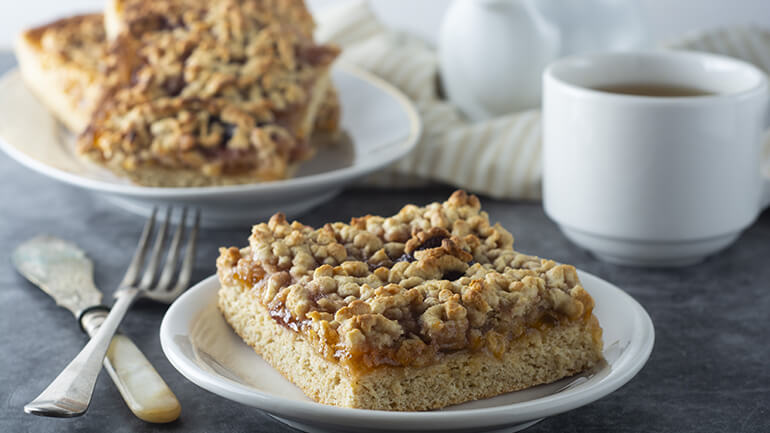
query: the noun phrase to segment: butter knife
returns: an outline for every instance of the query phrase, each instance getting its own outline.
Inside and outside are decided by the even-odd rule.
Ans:
[[[93,280],[93,264],[83,251],[73,244],[50,236],[38,236],[19,245],[12,254],[12,263],[21,274],[52,297],[58,305],[66,308],[74,314],[83,330],[90,336],[94,335],[107,315],[109,308],[101,304],[102,294],[96,287]],[[179,401],[162,378],[134,343],[124,335],[117,334],[112,340],[103,364],[130,409],[139,418],[150,423],[164,423],[173,421],[178,418],[181,411]]]

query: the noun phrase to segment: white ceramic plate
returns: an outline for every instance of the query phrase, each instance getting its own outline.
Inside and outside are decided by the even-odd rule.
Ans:
[[[315,403],[264,361],[232,331],[217,309],[216,300],[219,283],[215,276],[205,279],[179,298],[167,311],[160,328],[161,345],[170,362],[188,379],[203,388],[231,400],[261,409],[277,419],[301,430],[312,432],[335,431],[340,432],[427,431],[459,432],[464,431],[514,431],[525,428],[543,418],[582,406],[609,394],[630,380],[644,365],[654,346],[654,329],[650,317],[638,303],[617,287],[588,273],[579,272],[583,285],[596,301],[595,313],[603,327],[606,364],[587,374],[517,392],[428,412],[394,412],[341,408]]]
[[[224,226],[236,223],[252,224],[279,211],[291,216],[299,214],[330,198],[353,180],[385,166],[404,156],[414,148],[421,131],[421,122],[413,105],[402,93],[389,84],[363,70],[348,64],[336,64],[332,71],[332,78],[338,91],[342,110],[342,139],[334,145],[321,147],[316,157],[302,165],[293,179],[254,184],[216,187],[174,188],[157,188],[138,186],[78,157],[74,150],[74,137],[66,131],[24,85],[17,69],[0,78],[0,148],[13,158],[30,168],[52,178],[101,194],[106,198],[132,212],[148,216],[153,206],[162,205],[195,206],[202,210],[203,224],[209,226]]]

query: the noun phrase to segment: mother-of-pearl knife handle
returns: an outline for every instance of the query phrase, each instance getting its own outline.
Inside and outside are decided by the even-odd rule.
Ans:
[[[182,411],[179,401],[162,378],[135,344],[126,336],[118,334],[113,337],[103,363],[105,369],[115,384],[131,411],[139,418],[147,422],[156,423],[166,423],[176,420]],[[108,313],[102,310],[95,310],[84,315],[81,322],[89,336],[93,336]]]
[[[14,249],[11,260],[19,272],[53,298],[57,304],[66,308],[80,319],[80,325],[90,336],[94,335],[107,316],[106,308],[93,308],[101,303],[102,295],[93,282],[93,263],[77,245],[48,235],[42,235],[26,241]],[[143,354],[128,337],[117,335],[110,340],[103,364],[132,412],[139,418],[147,422],[162,423],[176,420],[182,410],[178,400]],[[83,412],[36,411],[34,407],[24,407],[30,413],[49,415],[56,412],[60,416],[77,416]]]

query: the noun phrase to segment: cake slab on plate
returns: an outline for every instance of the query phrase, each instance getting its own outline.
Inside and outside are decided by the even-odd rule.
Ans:
[[[412,411],[434,409],[549,383],[588,370],[602,362],[602,331],[593,313],[594,301],[580,283],[575,268],[513,251],[513,237],[499,224],[491,225],[477,198],[458,190],[447,201],[424,206],[408,205],[391,218],[369,215],[343,223],[329,223],[315,230],[296,221],[289,223],[280,213],[253,227],[247,248],[222,248],[216,266],[221,285],[219,306],[230,325],[260,355],[317,402],[364,409]]]

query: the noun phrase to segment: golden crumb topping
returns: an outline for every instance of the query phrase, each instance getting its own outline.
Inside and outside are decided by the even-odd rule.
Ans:
[[[315,229],[297,222],[288,223],[281,214],[273,216],[270,221],[253,227],[247,248],[221,248],[217,264],[219,278],[225,285],[235,285],[253,293],[279,323],[305,335],[327,358],[340,360],[352,368],[371,368],[383,365],[428,365],[445,353],[460,350],[487,350],[499,358],[510,341],[528,332],[566,320],[588,320],[594,303],[580,284],[574,267],[518,253],[513,250],[513,236],[498,224],[492,225],[476,197],[457,190],[446,202],[422,206],[408,205],[392,217],[368,216],[352,219],[350,224],[334,223]]]
[[[169,27],[191,21],[198,21],[206,12],[207,7],[215,3],[207,0],[111,0],[111,7],[120,15],[117,32],[125,31],[137,35],[162,27]],[[315,25],[314,20],[305,5],[303,0],[256,0],[243,5],[252,14],[259,14],[263,22],[271,21],[289,23],[306,36],[311,38]]]
[[[202,170],[203,175],[236,174],[253,173],[260,179],[284,178],[291,164],[308,158],[312,153],[307,142],[307,115],[311,100],[327,86],[327,70],[339,52],[335,47],[316,44],[312,38],[312,19],[301,0],[125,0],[116,2],[123,29],[112,42],[106,60],[107,70],[105,95],[89,128],[79,139],[79,150],[100,161],[120,162],[122,169],[129,171],[146,164]],[[235,172],[228,172],[233,155],[240,158]],[[266,170],[279,176],[261,176]],[[182,107],[174,114],[170,106]]]
[[[57,65],[68,66],[74,66],[86,70],[92,70],[94,74],[98,74],[101,60],[106,53],[104,23],[101,14],[85,14],[61,19],[45,25],[25,31],[23,35],[29,41],[38,46],[42,53],[49,58],[48,62],[55,61]]]

